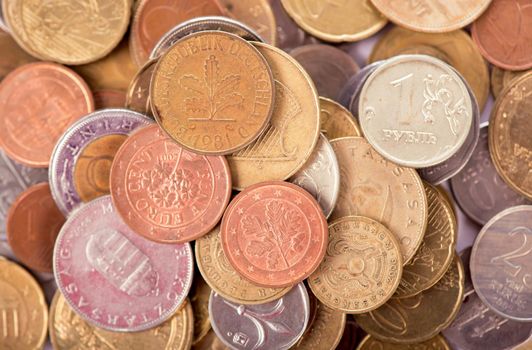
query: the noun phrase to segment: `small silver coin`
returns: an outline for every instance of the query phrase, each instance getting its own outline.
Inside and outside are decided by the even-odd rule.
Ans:
[[[472,248],[468,247],[460,252],[459,256],[462,262],[464,269],[464,274],[465,278],[464,283],[464,297],[466,297],[471,294],[474,293],[474,288],[472,283],[470,269],[469,267]]]

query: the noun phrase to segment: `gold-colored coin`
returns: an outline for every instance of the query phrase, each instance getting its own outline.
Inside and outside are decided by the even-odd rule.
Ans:
[[[457,224],[454,212],[448,201],[444,196],[436,187],[424,182],[425,189],[428,203],[428,222],[422,243],[411,261],[403,267],[403,273],[400,284],[394,296],[398,298],[404,298],[411,297],[431,287],[438,282],[448,269],[454,257],[457,238]]]
[[[358,123],[350,111],[338,103],[330,99],[323,97],[319,97],[320,107],[320,116],[321,132],[330,140],[343,137],[354,136],[362,136],[362,134]]]
[[[126,32],[129,22],[131,11],[131,5],[130,0],[119,0],[115,1],[99,0],[44,1],[14,0],[2,2],[4,15],[14,38],[22,48],[31,54],[39,58],[65,64],[76,65],[92,62],[104,57],[116,47]]]
[[[229,350],[229,348],[225,346],[225,345],[217,336],[215,332],[211,329],[201,341],[196,344],[192,345],[192,349],[197,350]]]
[[[519,78],[532,71],[532,70],[515,71],[505,70],[496,66],[492,66],[491,79],[491,89],[493,94],[496,99],[501,91],[508,86],[511,85],[512,81]]]
[[[445,338],[440,335],[436,335],[436,336],[428,340],[421,343],[409,344],[401,344],[387,343],[379,340],[369,335],[367,335],[358,346],[356,350],[421,350],[419,349],[428,350],[451,350],[451,348],[445,339]]]
[[[256,286],[239,275],[229,263],[224,253],[221,242],[220,235],[220,229],[217,227],[208,234],[196,240],[195,251],[196,261],[201,274],[209,286],[216,292],[226,299],[241,304],[262,304],[278,299],[288,292],[292,288],[268,288]]]
[[[0,348],[4,349],[25,350],[42,349],[46,338],[48,319],[48,311],[43,292],[37,282],[28,272],[18,265],[5,259],[0,259],[0,303],[1,309],[0,328],[1,332],[0,341]]]
[[[312,35],[322,40],[331,42],[356,41],[369,37],[384,27],[387,22],[386,18],[373,6],[369,0],[332,1],[314,0],[281,0],[282,5],[291,18],[302,28]]]
[[[9,73],[16,68],[25,64],[36,61],[36,59],[24,51],[20,47],[13,39],[10,34],[4,32],[0,30],[0,52],[2,53],[0,59],[0,81]]]
[[[375,151],[363,137],[346,137],[330,141],[337,157],[340,168],[340,194],[330,220],[352,215],[369,217],[383,224],[395,235],[400,245],[404,264],[409,262],[421,244],[427,224],[427,201],[422,181],[415,170],[397,165],[386,160]]]
[[[258,138],[268,125],[274,108],[274,82],[270,68],[266,60],[253,45],[236,35],[219,31],[202,31],[185,37],[174,44],[159,60],[152,77],[150,88],[150,99],[153,113],[160,127],[181,146],[196,153],[211,155],[223,155],[238,151]]]
[[[318,302],[316,310],[316,315],[313,322],[309,326],[306,332],[302,337],[291,349],[296,350],[335,349],[343,335],[346,323],[346,317],[345,313],[331,308],[323,304]]]
[[[229,156],[228,160],[232,173],[233,188],[242,189],[260,182],[274,180],[285,180],[292,176],[304,165],[311,155],[318,140],[320,128],[320,116],[319,101],[316,89],[311,79],[302,67],[291,56],[279,49],[266,44],[254,43],[260,53],[264,56],[271,68],[275,82],[275,105],[270,124],[256,141],[238,152]]]
[[[465,79],[468,83],[477,99],[479,106],[483,108],[487,100],[489,93],[489,77],[488,68],[476,45],[468,34],[462,30],[458,30],[446,33],[423,33],[409,30],[401,27],[396,26],[384,34],[374,47],[369,59],[370,62],[382,60],[401,54],[424,54],[433,56],[453,66]]]
[[[456,316],[462,303],[464,290],[464,270],[459,257],[455,254],[452,264],[442,278],[431,288],[412,297],[401,299],[393,298],[378,309],[365,314],[356,315],[356,321],[368,334],[384,342],[409,344],[427,341],[449,326]]]
[[[149,95],[150,82],[158,59],[147,61],[144,65],[137,73],[131,82],[128,88],[126,98],[126,102],[125,104],[126,108],[133,110],[151,117],[153,117]]]
[[[370,218],[359,216],[350,216],[334,220],[329,226],[329,238],[327,251],[323,261],[318,268],[308,279],[309,286],[318,299],[324,304],[332,308],[348,313],[357,314],[371,311],[383,305],[394,293],[401,279],[403,261],[399,244],[394,236],[385,226]]]
[[[194,334],[192,344],[196,344],[204,338],[211,329],[208,307],[211,289],[201,276],[202,275],[195,275],[192,287],[190,293],[190,300],[194,314]]]
[[[107,331],[96,327],[85,321],[73,311],[62,294],[58,291],[54,296],[50,309],[50,321],[49,328],[51,342],[55,350],[82,349],[115,350],[113,349],[146,350],[173,349],[190,349],[193,333],[193,312],[189,301],[185,302],[178,312],[164,323],[154,328],[145,331],[129,333]]]
[[[490,154],[497,171],[502,178],[511,188],[532,200],[532,140],[530,136],[532,132],[532,71],[516,80],[503,90],[492,110],[489,128],[489,146]]]

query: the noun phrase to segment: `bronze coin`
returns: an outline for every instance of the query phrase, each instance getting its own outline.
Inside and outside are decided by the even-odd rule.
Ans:
[[[153,118],[149,94],[150,82],[158,59],[154,59],[145,63],[143,67],[139,70],[131,82],[128,88],[125,105],[128,109],[144,114]]]
[[[126,99],[126,95],[123,91],[111,90],[97,90],[93,92],[94,102],[95,106],[95,110],[110,108],[123,108],[125,104]]]

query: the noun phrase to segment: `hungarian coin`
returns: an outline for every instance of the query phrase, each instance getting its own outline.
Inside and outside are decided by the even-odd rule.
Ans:
[[[243,189],[251,185],[265,181],[284,180],[295,174],[309,159],[318,140],[320,127],[320,113],[318,96],[312,80],[297,61],[281,50],[265,44],[253,43],[265,58],[271,68],[275,82],[275,102],[270,124],[257,140],[245,148],[229,156],[228,160],[232,172],[233,184],[236,189]]]
[[[335,349],[339,343],[343,335],[346,323],[346,314],[338,310],[330,308],[323,304],[318,302],[317,305],[316,315],[312,323],[310,321],[307,330],[299,340],[291,349],[298,350],[331,349]]]
[[[192,344],[196,344],[204,338],[211,329],[208,310],[208,304],[211,292],[211,289],[201,276],[195,275],[190,294],[190,304],[192,305],[194,325],[193,337]]]
[[[344,312],[357,314],[371,311],[386,303],[394,293],[400,282],[403,268],[402,258],[399,243],[391,232],[383,225],[372,219],[360,216],[351,216],[334,220],[329,226],[329,238],[327,252],[324,259],[318,268],[309,278],[308,283],[313,292],[322,303],[330,307]]]
[[[144,65],[137,73],[131,82],[128,88],[126,98],[125,107],[132,110],[153,118],[149,93],[150,83],[157,61],[156,59],[146,62]]]
[[[470,262],[472,247],[468,247],[460,252],[459,255],[460,259],[461,259],[464,270],[465,279],[464,284],[464,297],[466,297],[470,295],[475,292],[471,278],[470,266]]]
[[[159,325],[173,316],[185,300],[192,283],[193,265],[192,251],[189,244],[169,245],[157,243],[146,239],[129,228],[115,210],[110,196],[102,196],[84,205],[70,216],[58,236],[54,251],[54,273],[59,289],[74,312],[93,325],[111,331],[122,331],[133,332],[146,330]]]
[[[369,335],[367,335],[358,346],[356,350],[373,350],[377,349],[382,350],[415,350],[419,349],[432,350],[451,350],[451,348],[445,339],[441,335],[437,335],[429,340],[419,343],[411,344],[401,344],[387,343],[379,340]]]
[[[321,133],[326,136],[328,140],[332,140],[338,138],[352,136],[362,136],[360,128],[355,118],[347,109],[338,103],[330,99],[319,97],[320,107],[320,115]]]
[[[223,156],[203,156],[185,150],[174,142],[156,125],[150,125],[137,131],[124,142],[116,154],[111,169],[110,188],[116,210],[135,232],[151,240],[168,243],[183,243],[196,239],[209,232],[220,220],[231,195],[231,177],[227,162]]]
[[[0,80],[4,78],[7,74],[16,68],[22,65],[32,62],[37,60],[20,48],[14,39],[7,33],[0,31],[0,48],[2,55],[0,58]]]
[[[472,280],[476,292],[485,304],[498,314],[506,318],[523,322],[532,322],[532,300],[531,277],[529,273],[532,269],[532,250],[530,242],[532,241],[532,206],[524,205],[507,209],[494,216],[481,230],[474,243],[471,255],[470,266]]]
[[[300,46],[304,44],[306,38],[306,34],[288,15],[281,4],[281,0],[270,0],[270,4],[276,20],[276,37],[277,47],[278,47],[286,51]]]
[[[331,141],[340,166],[340,194],[331,218],[335,219],[352,215],[369,217],[383,224],[395,235],[400,244],[404,265],[410,261],[421,244],[427,225],[427,200],[423,184],[415,170],[397,165],[387,161],[374,150],[365,139],[358,137],[347,137]]]
[[[152,78],[150,88],[150,99],[154,116],[161,127],[177,142],[185,148],[197,153],[213,155],[228,154],[239,150],[257,139],[266,128],[274,110],[274,81],[268,63],[254,46],[237,36],[222,32],[206,31],[190,35],[180,40],[159,59]]]
[[[224,344],[232,349],[288,349],[297,342],[306,329],[309,317],[309,296],[303,283],[299,283],[289,292],[278,300],[258,305],[239,305],[224,299],[216,293],[212,292],[209,303],[209,312],[213,329]]]
[[[491,77],[491,91],[495,98],[497,98],[502,90],[511,84],[514,79],[517,79],[527,74],[530,70],[515,71],[507,70],[502,69],[496,66],[492,66]]]
[[[360,95],[359,120],[363,131],[370,144],[382,155],[389,160],[401,165],[417,168],[432,166],[447,160],[464,144],[472,123],[472,102],[465,84],[452,68],[441,61],[432,57],[423,55],[402,55],[389,59],[375,70],[369,77],[363,87]]]
[[[324,256],[327,245],[327,222],[319,205],[311,195],[300,187],[287,182],[271,181],[251,186],[242,191],[232,200],[223,216],[221,227],[221,238],[223,250],[229,262],[237,272],[255,284],[268,287],[284,287],[291,286],[305,279],[317,268]]]
[[[98,110],[110,108],[123,108],[125,104],[126,99],[126,95],[124,91],[110,90],[93,90],[93,95],[95,106],[95,110]]]

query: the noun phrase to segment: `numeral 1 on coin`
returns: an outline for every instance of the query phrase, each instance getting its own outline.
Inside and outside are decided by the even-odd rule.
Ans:
[[[390,82],[393,87],[399,87],[399,124],[411,124],[412,114],[412,105],[413,95],[412,82],[413,72],[400,78]]]

